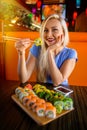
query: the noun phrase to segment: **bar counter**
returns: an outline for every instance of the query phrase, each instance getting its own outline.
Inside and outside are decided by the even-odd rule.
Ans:
[[[1,78],[0,83],[0,130],[87,130],[87,87],[81,86],[74,86],[70,85],[70,87],[73,91],[72,97],[74,102],[74,110],[55,120],[45,125],[41,126],[40,126],[31,118],[11,99],[11,95],[14,94],[14,91],[19,85],[20,84],[19,81],[2,80]]]

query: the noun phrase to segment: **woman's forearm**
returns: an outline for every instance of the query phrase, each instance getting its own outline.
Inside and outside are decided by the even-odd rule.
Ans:
[[[53,53],[54,52],[49,52],[48,57],[49,64],[49,68],[50,74],[54,84],[55,85],[57,86],[59,84],[63,81],[63,77],[62,74],[56,65],[55,61],[55,57]]]
[[[18,51],[18,73],[20,81],[21,82],[23,83],[27,81],[27,76],[28,78],[27,73],[26,62],[25,55],[25,51]]]
[[[17,41],[16,40],[15,46],[18,52],[18,73],[20,81],[23,83],[27,81],[30,75],[28,70],[30,69],[27,69],[26,61],[25,54],[26,49],[30,47],[31,43],[30,39],[26,38],[25,39],[21,39]]]

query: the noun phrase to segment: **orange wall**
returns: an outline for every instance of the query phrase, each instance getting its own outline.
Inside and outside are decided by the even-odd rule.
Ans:
[[[86,70],[87,66],[87,57],[86,59],[87,53],[87,33],[83,33],[79,32],[79,33],[76,32],[72,33],[73,32],[69,33],[70,36],[70,40],[69,47],[76,49],[78,54],[78,59],[75,70],[74,70],[69,79],[70,84],[83,86],[87,86],[87,78],[86,80],[87,74],[86,76],[87,72],[87,68]]]
[[[87,33],[81,33],[71,32],[69,33],[70,37],[70,40],[69,47],[76,49],[78,53],[78,62],[77,62],[75,70],[74,70],[69,79],[69,83],[73,85],[87,86],[87,82],[86,77],[87,71],[86,66],[87,68],[87,62],[86,58],[87,52]],[[8,80],[18,80],[17,69],[17,65],[18,57],[17,52],[14,46],[15,41],[8,41],[6,42],[5,55],[5,62],[6,78]],[[35,32],[9,32],[5,35],[19,37],[23,38],[28,37],[32,39],[32,40],[38,37],[39,37],[39,33]],[[35,80],[33,81],[37,80],[35,78],[35,74],[33,74],[30,80],[32,81]],[[27,57],[28,52],[28,50],[26,55]]]
[[[72,43],[69,45],[69,46],[76,49],[78,53],[78,60],[76,66],[76,67],[71,75],[69,79],[69,82],[72,84],[82,85],[87,86],[87,78],[86,80],[87,74],[87,68],[86,70],[87,66],[87,57],[86,59],[87,53],[87,43],[78,42],[74,43],[76,42]]]

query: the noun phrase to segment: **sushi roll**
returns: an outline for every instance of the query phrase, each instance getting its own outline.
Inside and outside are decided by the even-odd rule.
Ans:
[[[23,88],[19,87],[18,87],[15,89],[15,93],[18,98],[19,96],[19,92],[20,94],[23,90]]]
[[[44,116],[45,116],[46,105],[44,104],[42,104],[36,107],[36,111],[37,115],[41,117]]]
[[[57,113],[61,113],[63,109],[64,106],[64,102],[60,100],[54,102],[54,106],[56,107],[56,111]]]
[[[29,100],[31,100],[31,96],[30,95],[28,96],[23,97],[22,103],[24,104],[22,105],[26,105]]]
[[[35,112],[37,107],[41,105],[42,103],[37,102],[39,103],[36,102],[32,105],[31,109],[32,107],[33,112]]]
[[[36,95],[33,90],[30,90],[29,93],[31,95]]]
[[[52,103],[48,102],[46,102],[46,107],[52,106]]]
[[[30,91],[30,89],[29,89],[25,87],[24,86],[24,91],[29,93]]]
[[[31,97],[31,99],[26,103],[28,104],[26,104],[28,108],[31,108],[34,103],[35,103],[37,98],[35,97],[37,96],[35,96]]]
[[[73,100],[70,98],[67,97],[63,100],[64,104],[64,110],[69,110],[73,109]]]
[[[32,110],[35,111],[36,107],[38,107],[40,105],[45,103],[45,100],[43,99],[41,99],[38,97],[37,96],[35,104],[32,105]]]
[[[27,84],[25,87],[25,88],[33,90],[32,89],[32,85],[31,84]]]
[[[46,108],[46,112],[45,113],[46,117],[51,118],[55,118],[56,116],[56,108],[54,106],[50,106]]]
[[[35,95],[34,91],[26,87],[25,86],[24,91],[29,93],[29,95]]]
[[[40,98],[37,98],[36,102],[39,103],[40,103],[44,104],[45,102],[45,100]]]
[[[23,91],[19,93],[19,99],[22,103],[22,99],[26,96],[28,96],[28,93],[24,91]]]

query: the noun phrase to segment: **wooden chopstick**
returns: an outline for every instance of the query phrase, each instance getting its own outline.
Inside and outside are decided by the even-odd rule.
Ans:
[[[22,39],[20,38],[7,36],[2,36],[5,40],[9,40],[16,41]],[[34,42],[32,39],[31,42]]]
[[[1,36],[5,39],[3,40],[7,40],[16,41],[22,39],[22,38],[13,37],[7,36]],[[42,44],[41,41],[40,41],[36,39],[37,40],[30,40],[30,42],[32,42],[37,46],[41,45]],[[38,41],[39,41],[39,42],[38,43]]]

